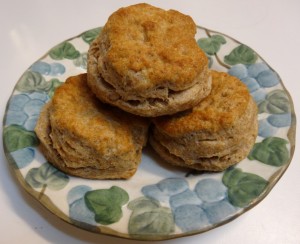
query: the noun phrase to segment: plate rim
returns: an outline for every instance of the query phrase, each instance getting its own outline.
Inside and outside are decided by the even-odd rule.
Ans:
[[[40,193],[30,186],[26,182],[20,171],[16,166],[16,162],[12,157],[9,152],[4,141],[4,131],[8,108],[10,99],[14,94],[17,85],[25,73],[32,65],[32,64],[23,72],[15,84],[6,104],[2,124],[2,139],[5,158],[8,161],[9,169],[13,171],[14,178],[15,176],[18,182],[23,189],[53,215],[67,223],[77,228],[85,230],[92,233],[101,234],[125,239],[134,240],[158,241],[179,238],[201,234],[226,224],[230,222],[244,214],[260,203],[271,191],[279,181],[289,167],[292,161],[294,155],[296,142],[296,126],[297,122],[293,100],[289,92],[286,88],[279,74],[270,66],[268,62],[264,59],[254,50],[258,57],[273,71],[278,75],[280,84],[283,90],[286,94],[288,98],[291,111],[291,124],[287,132],[287,137],[289,141],[290,145],[289,160],[270,177],[269,183],[261,194],[257,197],[247,206],[243,208],[232,216],[222,221],[218,222],[200,230],[196,230],[177,234],[157,235],[147,235],[123,233],[116,231],[109,227],[102,225],[95,226],[75,220],[73,220],[56,206],[46,194],[44,194],[42,199],[38,199]],[[55,45],[51,48],[43,55],[34,62],[34,63],[46,57],[49,53],[51,49],[62,43],[81,37],[86,32],[95,29],[104,27],[102,26],[98,26],[82,32]],[[221,32],[217,31],[198,25],[196,25],[197,30],[202,28],[202,30],[219,34],[232,40],[238,44],[245,44],[230,36]]]

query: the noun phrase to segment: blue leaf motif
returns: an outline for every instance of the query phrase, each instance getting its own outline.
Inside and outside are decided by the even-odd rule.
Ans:
[[[242,81],[248,88],[248,89],[250,92],[251,93],[256,91],[260,89],[260,86],[255,79],[250,77],[245,77],[247,78],[243,78]]]
[[[203,204],[203,208],[207,215],[211,223],[217,223],[226,219],[230,218],[238,209],[229,203],[227,199],[225,200],[212,203],[205,203]]]
[[[95,214],[89,210],[86,206],[85,201],[83,198],[80,198],[69,206],[69,215],[73,222],[77,221],[82,222],[78,225],[90,224],[94,226],[98,225],[97,224],[95,220]]]
[[[27,121],[28,117],[23,111],[9,111],[8,109],[6,116],[5,125],[12,125],[10,124],[22,125]]]
[[[247,87],[256,103],[259,103],[264,100],[266,96],[266,92],[262,86],[257,80],[257,76],[262,72],[264,72],[267,67],[268,70],[268,66],[264,63],[256,63],[258,64],[253,64],[248,66],[243,64],[238,64],[231,67],[228,71],[229,74],[234,76],[240,79]]]
[[[185,179],[177,178],[169,178],[163,180],[156,184],[152,185],[145,186],[141,189],[144,195],[156,200],[164,202],[168,202],[170,196],[180,193],[188,189],[189,189],[188,183]]]
[[[256,63],[248,66],[248,76],[256,79],[260,73],[264,71],[269,70],[269,68],[266,63],[262,62],[258,63]]]
[[[33,131],[36,125],[37,121],[39,117],[39,115],[34,115],[32,116],[26,120],[24,124],[23,123],[24,127],[25,128],[30,131]]]
[[[10,100],[9,102],[8,109],[10,111],[22,111],[23,109],[24,104],[28,102],[30,99],[30,97],[28,95],[24,94],[20,94],[16,95],[13,95]]]
[[[200,207],[197,205],[184,205],[179,207],[175,209],[174,216],[175,222],[178,227],[185,232],[191,231],[203,228],[211,224],[210,223],[210,222],[205,211]]]
[[[228,72],[229,74],[236,77],[240,79],[244,79],[248,77],[248,71],[246,66],[242,64],[238,64],[233,66],[228,70]]]
[[[201,205],[202,203],[201,199],[199,198],[195,192],[189,189],[181,193],[174,195],[170,197],[170,205],[172,209],[175,209],[180,206],[188,204],[191,205]]]
[[[39,61],[35,63],[30,67],[30,69],[31,71],[39,73],[43,75],[49,75],[51,68],[49,64],[45,62]]]
[[[278,84],[279,83],[279,79],[275,72],[274,72],[270,70],[267,70],[262,72],[257,76],[257,80],[259,84],[263,87],[272,87]]]
[[[48,100],[50,98],[44,93],[34,92],[32,93],[25,93],[12,96],[9,102],[8,108],[5,121],[5,125],[10,125],[14,124],[23,126],[27,131],[33,131],[35,126],[41,109]]]
[[[267,119],[269,123],[275,127],[286,127],[291,125],[291,115],[290,113],[287,113],[283,114],[276,114],[270,115]]]
[[[41,100],[36,99],[32,99],[34,100],[31,100],[24,104],[23,110],[29,117],[34,115],[38,115],[39,114],[42,107],[44,106],[45,102]]]
[[[32,162],[34,158],[35,152],[33,148],[28,147],[26,148],[20,149],[16,151],[12,152],[11,151],[11,155],[14,160],[16,164],[19,169],[23,168],[27,166]]]
[[[65,70],[65,66],[59,63],[51,63],[50,66],[50,70],[49,75],[54,76],[56,76],[64,74],[66,69]]]
[[[93,189],[89,186],[84,185],[81,185],[74,187],[68,192],[67,197],[67,201],[69,205],[73,204],[76,201],[84,197],[85,193],[92,190]]]
[[[69,205],[69,215],[73,222],[76,221],[93,225],[97,225],[97,224],[94,219],[95,218],[95,214],[89,210],[86,206],[84,199],[84,197],[85,193],[92,190],[92,188],[88,186],[82,185],[80,185],[75,187],[70,190],[67,196],[67,201]]]
[[[40,100],[46,102],[49,100],[49,97],[46,93],[42,92],[32,92],[34,93],[26,94],[27,95],[32,99],[35,99]]]
[[[195,187],[195,191],[199,198],[203,200],[205,202],[215,202],[223,200],[226,196],[227,192],[227,188],[220,181],[207,178],[209,179],[204,179],[199,181]]]
[[[266,91],[265,93],[264,89],[259,89],[251,93],[252,96],[256,103],[258,104],[264,100],[265,100],[266,96]]]
[[[267,119],[261,119],[263,120],[259,120],[259,122],[258,135],[262,137],[269,137],[273,136],[278,132],[278,128],[275,127],[270,124]]]

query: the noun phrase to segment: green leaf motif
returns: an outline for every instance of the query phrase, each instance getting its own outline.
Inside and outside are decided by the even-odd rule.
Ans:
[[[255,63],[258,57],[256,53],[249,47],[243,44],[240,45],[232,50],[228,56],[227,54],[224,58],[225,63],[230,64],[228,65],[243,64],[247,65]]]
[[[128,208],[133,211],[130,217],[128,228],[128,232],[132,235],[155,235],[157,234],[162,235],[166,235],[174,231],[175,227],[174,221],[171,209],[161,206],[159,202],[153,199],[150,199],[143,197],[135,199],[128,204]]]
[[[268,184],[268,181],[257,175],[250,173],[246,173],[239,169],[233,168],[229,168],[224,174],[222,180],[224,184],[228,187],[228,198],[232,205],[243,208],[247,206],[254,200],[264,191]]]
[[[65,41],[67,42],[64,42],[51,49],[49,53],[50,57],[55,60],[69,59],[73,60],[74,59],[78,58],[80,56],[80,52],[69,42]]]
[[[77,67],[79,67],[83,69],[87,69],[87,53],[82,53],[78,58],[73,61],[74,65]]]
[[[197,42],[201,49],[205,50],[203,51],[209,55],[213,55],[217,53],[220,49],[221,45],[226,43],[226,39],[223,36],[219,35],[212,35],[211,37],[205,38],[200,38]]]
[[[100,27],[98,28],[92,29],[87,31],[82,34],[82,38],[86,43],[91,44],[91,43],[100,33],[102,28]]]
[[[53,79],[52,79],[48,82],[52,85],[51,86],[48,92],[48,95],[51,99],[52,97],[53,96],[56,89],[58,87],[62,84],[64,83],[60,81],[59,80],[55,78]]]
[[[25,92],[44,91],[48,91],[50,88],[51,87],[51,83],[46,81],[43,76],[39,73],[30,71],[26,71],[23,75],[19,81],[16,86],[16,90],[20,91],[21,92]]]
[[[108,225],[119,221],[123,215],[121,207],[129,201],[129,197],[127,192],[121,188],[113,185],[110,189],[102,189],[90,191],[85,194],[84,198],[87,208],[95,214],[95,220],[96,222],[104,225]]]
[[[46,162],[46,163],[42,164],[39,168],[33,168],[29,170],[25,178],[26,182],[33,188],[43,188],[47,187],[52,190],[56,190],[57,191],[62,189],[66,186],[69,181],[69,177],[65,174],[54,167],[50,164]]]
[[[264,113],[264,112],[272,114],[279,114],[288,113],[291,111],[290,106],[289,99],[286,93],[282,90],[275,90],[267,94],[267,95],[264,101],[263,101],[258,105],[259,111],[259,113]]]
[[[270,165],[279,167],[287,163],[289,158],[289,151],[286,145],[289,142],[279,137],[270,137],[265,139],[261,142],[260,143],[256,143],[252,149],[248,157],[250,160],[257,160],[263,163]]]
[[[6,148],[9,152],[12,152],[23,148],[36,146],[40,143],[39,142],[34,132],[30,131],[28,131],[23,127],[19,125],[11,125],[9,126],[4,128],[3,135],[4,140],[4,144]]]

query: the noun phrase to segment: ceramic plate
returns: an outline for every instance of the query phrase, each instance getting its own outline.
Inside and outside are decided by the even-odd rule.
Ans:
[[[19,80],[8,102],[4,120],[3,138],[6,156],[21,185],[44,206],[60,218],[79,227],[93,232],[133,239],[148,240],[163,240],[201,233],[229,222],[253,207],[267,195],[283,174],[291,161],[295,145],[295,116],[292,101],[277,73],[251,48],[223,34],[198,26],[196,37],[197,43],[206,53],[210,61],[210,68],[226,72],[239,78],[247,85],[258,106],[259,134],[252,150],[246,159],[222,173],[198,173],[169,166],[148,147],[144,149],[142,162],[136,174],[130,180],[88,180],[69,176],[61,172],[49,164],[39,150],[39,143],[33,130],[41,108],[52,96],[55,89],[69,76],[86,72],[88,47],[101,30],[101,28],[95,28],[57,45],[28,69]]]

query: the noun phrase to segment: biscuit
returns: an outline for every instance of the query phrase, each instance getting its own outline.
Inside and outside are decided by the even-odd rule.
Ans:
[[[208,67],[208,60],[204,52],[200,49],[195,40],[196,26],[191,17],[174,10],[165,11],[147,4],[137,4],[125,8],[121,8],[111,15],[98,37],[91,44],[88,54],[88,84],[100,100],[118,107],[124,110],[141,116],[152,117],[174,113],[188,109],[194,106],[210,93],[211,86],[210,73]]]
[[[98,179],[126,179],[132,176],[136,171],[141,159],[141,151],[147,140],[147,133],[149,122],[143,118],[138,117],[102,103],[95,97],[86,84],[87,80],[86,73],[81,75],[70,77],[64,84],[57,88],[52,99],[42,110],[36,126],[35,131],[41,143],[41,148],[47,160],[60,170],[69,174],[85,178]]]
[[[256,139],[258,127],[257,116],[257,107],[246,86],[237,78],[221,72],[211,71],[212,75],[212,89],[210,94],[191,110],[182,112],[171,116],[164,116],[153,119],[154,123],[153,129],[150,138],[150,143],[157,152],[168,162],[181,166],[198,170],[211,171],[221,171],[237,163],[246,157],[250,151]]]

